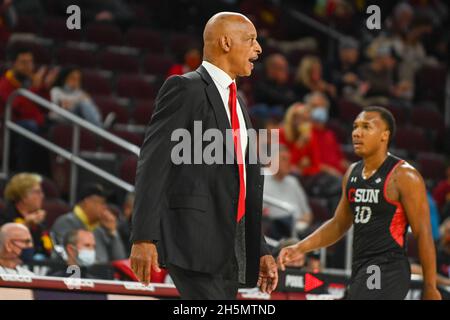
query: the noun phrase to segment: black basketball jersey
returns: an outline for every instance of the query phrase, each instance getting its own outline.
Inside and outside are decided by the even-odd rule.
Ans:
[[[389,252],[405,253],[405,237],[408,223],[405,212],[400,202],[393,201],[387,198],[386,193],[386,186],[391,174],[396,167],[405,161],[389,154],[383,163],[371,177],[364,179],[362,173],[364,165],[363,161],[359,161],[354,167],[348,179],[346,187],[346,194],[354,217],[353,222],[354,227],[353,250],[353,261],[369,258]]]

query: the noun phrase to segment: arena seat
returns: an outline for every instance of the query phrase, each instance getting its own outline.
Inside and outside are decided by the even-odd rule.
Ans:
[[[143,65],[145,73],[149,74],[162,76],[166,76],[169,70],[173,63],[172,59],[162,55],[152,54],[148,54],[144,57],[143,64]]]
[[[143,141],[143,139],[142,135],[135,133],[123,130],[111,130],[111,133],[131,143],[140,147]],[[115,144],[106,139],[102,139],[102,146],[103,151],[107,152],[116,153],[124,153],[129,154],[130,152]]]
[[[339,117],[344,123],[349,124],[353,123],[354,120],[358,114],[362,111],[362,107],[352,102],[348,101],[344,99],[340,99],[337,104],[338,107]]]
[[[409,152],[430,151],[432,143],[426,140],[424,132],[421,128],[411,126],[407,126],[399,127],[396,134],[395,141],[395,146],[398,148],[407,150]]]
[[[142,125],[147,125],[150,121],[154,106],[154,100],[137,100],[135,103],[135,107],[132,113],[132,118],[135,124]]]
[[[338,140],[339,144],[345,144],[346,142],[351,140],[351,131],[339,121],[333,119],[333,120],[328,121],[327,126],[330,130],[332,130]]]
[[[83,38],[82,31],[77,29],[71,30],[67,29],[66,22],[66,18],[52,17],[48,17],[43,21],[42,32],[42,36],[48,38],[58,41],[74,41],[81,42]]]
[[[427,129],[437,130],[441,130],[445,127],[444,118],[440,112],[435,109],[427,107],[421,107],[419,106],[412,109],[412,113],[411,118],[412,124],[419,127]]]
[[[99,54],[97,58],[98,58],[98,63],[99,67],[105,70],[110,70],[114,72],[123,72],[134,73],[139,71],[139,65],[137,57],[135,56],[120,53],[105,51]]]
[[[104,23],[91,23],[86,28],[86,41],[103,45],[114,46],[119,46],[123,44],[123,37],[122,33],[118,27],[112,24]]]
[[[127,182],[131,184],[135,184],[135,180],[138,157],[134,155],[130,155],[124,159],[120,166],[119,173],[120,171],[120,178]]]
[[[66,65],[77,66],[83,68],[96,68],[97,62],[95,56],[95,52],[89,50],[85,50],[77,48],[64,47],[60,47],[56,53],[56,61],[61,65]]]
[[[155,98],[156,94],[156,88],[149,82],[145,80],[142,76],[135,74],[126,74],[118,76],[117,81],[117,94],[122,97],[134,98],[141,99],[151,99]]]
[[[88,93],[98,95],[111,95],[112,93],[111,83],[110,80],[99,72],[95,71],[90,71],[82,70],[82,85]]]
[[[42,181],[41,186],[45,195],[45,199],[57,199],[61,197],[61,195],[60,191],[58,187],[54,181],[44,176]]]
[[[176,55],[178,56],[182,56],[185,52],[191,48],[194,48],[198,46],[198,39],[200,38],[194,35],[181,33],[173,33],[170,37],[169,43],[169,47],[171,51],[172,52]]]
[[[47,227],[50,229],[53,224],[58,217],[71,211],[71,207],[64,201],[60,199],[51,199],[49,200],[44,200],[42,208],[46,211],[46,219]]]
[[[103,118],[104,119],[109,113],[114,112],[116,116],[116,122],[125,124],[129,122],[129,114],[127,109],[119,104],[115,98],[110,96],[94,96],[93,98],[101,113]]]
[[[125,39],[128,46],[137,48],[142,49],[147,49],[154,53],[163,53],[164,49],[164,44],[160,32],[155,31],[144,28],[137,27],[133,27],[128,30]]]
[[[445,157],[439,154],[426,152],[422,152],[417,155],[417,159],[416,159],[420,169],[420,173],[422,174],[425,179],[429,179],[437,181],[445,177],[445,172],[446,168]]]
[[[331,214],[328,209],[327,206],[327,200],[325,199],[309,197],[309,204],[311,208],[313,216],[313,224],[320,224],[326,221],[331,218]]]
[[[51,128],[50,133],[50,137],[53,142],[59,146],[68,150],[71,150],[72,146],[73,126],[66,124],[56,124]],[[96,136],[92,133],[88,131],[81,129],[80,132],[80,151],[94,151],[97,149],[97,145]]]

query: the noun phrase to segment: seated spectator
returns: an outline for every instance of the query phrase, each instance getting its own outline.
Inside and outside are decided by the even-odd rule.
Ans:
[[[94,233],[96,245],[96,255],[98,263],[107,263],[116,260],[124,259],[126,256],[122,242],[117,230],[117,223],[116,218],[112,212],[107,208],[106,201],[106,193],[102,186],[97,184],[84,186],[79,196],[78,201],[72,212],[67,213],[56,220],[51,230],[54,239],[58,245],[62,245],[66,234],[72,230],[81,229],[90,231]]]
[[[309,93],[314,91],[318,91],[323,93],[327,95],[330,99],[334,99],[336,96],[336,87],[332,84],[325,81],[322,76],[322,63],[318,57],[309,55],[304,57],[301,61],[297,70],[295,81],[295,85],[294,89],[297,95],[297,98],[302,99]]]
[[[446,169],[446,179],[439,182],[433,191],[433,196],[439,209],[441,213],[441,221],[445,220],[446,218],[450,217],[450,163]]]
[[[411,96],[412,84],[407,81],[398,82],[398,76],[396,73],[397,60],[394,58],[391,47],[387,45],[380,45],[376,50],[375,56],[372,61],[361,66],[360,73],[362,79],[367,83],[366,87],[363,91],[366,102],[364,103],[365,105],[374,103],[387,104],[392,98],[399,99],[409,99]]]
[[[50,92],[51,101],[54,103],[88,121],[97,126],[102,126],[102,122],[101,115],[97,107],[87,93],[81,89],[82,75],[80,70],[76,68],[70,68],[70,67],[61,70],[55,83],[55,85]],[[50,118],[57,121],[64,121],[64,118],[52,112],[49,115]]]
[[[44,260],[50,257],[53,247],[45,221],[46,212],[42,208],[44,196],[41,186],[42,178],[38,174],[25,173],[21,173],[12,177],[5,188],[4,195],[7,202],[5,211],[0,214],[0,225],[11,222],[23,224],[28,228],[32,236],[35,251],[32,260]]]
[[[321,163],[320,160],[320,150],[315,135],[313,134],[309,111],[307,107],[300,103],[295,103],[287,110],[284,121],[284,124],[280,131],[280,143],[286,145],[290,152],[291,158],[292,170],[302,175],[311,176],[320,172]]]
[[[304,232],[310,225],[313,218],[306,194],[302,187],[296,178],[289,175],[290,169],[290,153],[286,146],[280,144],[279,149],[279,153],[275,160],[279,164],[272,167],[278,169],[278,171],[266,176],[264,183],[264,193],[263,197],[269,197],[283,202],[291,207],[293,211],[289,211],[278,207],[268,202],[265,203],[263,210],[266,222],[266,229],[265,234],[273,239],[278,240],[285,238],[289,238],[297,235],[297,232]]]
[[[22,266],[23,262],[30,259],[28,258],[33,255],[34,248],[33,247],[33,241],[30,233],[26,226],[16,223],[8,223],[0,227],[0,275],[6,275],[4,274],[12,275],[33,276],[34,274],[30,271]]]
[[[329,117],[329,101],[325,95],[319,92],[313,92],[305,97],[305,103],[311,110],[311,118],[313,126],[313,133],[317,139],[317,141],[320,151],[321,171],[335,176],[342,177],[348,167],[348,163],[343,154],[334,132],[326,127]]]
[[[327,71],[329,80],[336,86],[338,94],[343,97],[350,98],[359,93],[359,90],[362,83],[359,74],[359,45],[357,41],[351,38],[348,38],[339,43],[339,49],[338,59],[331,62],[326,71]]]
[[[81,229],[73,229],[65,235],[63,244],[67,257],[66,262],[67,266],[76,266],[80,267],[80,278],[96,279],[96,276],[88,274],[87,268],[95,264],[96,262],[96,250],[95,237],[93,233],[89,231]],[[73,272],[69,272],[65,271],[58,271],[51,275],[57,277],[69,277],[73,275]]]
[[[131,222],[131,216],[134,205],[135,196],[134,193],[128,193],[124,202],[123,207],[123,217],[119,222],[118,231],[122,239],[127,257],[131,252],[131,244],[130,240]]]
[[[265,74],[263,78],[257,82],[254,92],[255,103],[266,104],[269,108],[277,106],[281,106],[284,110],[296,100],[295,94],[289,84],[289,65],[287,59],[281,54],[272,54],[265,59]]]
[[[167,77],[169,77],[173,75],[180,75],[184,74],[188,72],[194,71],[200,66],[202,59],[202,58],[201,54],[199,50],[195,48],[192,48],[187,51],[184,55],[182,63],[176,64],[171,67],[168,72]]]
[[[12,64],[12,68],[5,73],[0,79],[0,117],[3,117],[6,104],[10,95],[18,88],[25,88],[48,99],[48,90],[53,83],[57,74],[57,70],[53,69],[47,73],[47,68],[41,67],[35,74],[34,69],[34,61],[33,54],[29,48],[21,47],[15,47],[10,52],[9,59]],[[12,162],[16,165],[15,170],[20,171],[36,171],[44,173],[48,172],[48,153],[28,139],[18,135],[14,135],[15,141],[12,145],[14,149],[15,160]],[[22,96],[17,96],[12,103],[12,118],[17,124],[34,133],[39,134],[45,132],[46,113],[39,106],[30,100]]]

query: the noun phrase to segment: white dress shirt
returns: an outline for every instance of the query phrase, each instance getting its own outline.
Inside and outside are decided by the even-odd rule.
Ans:
[[[232,82],[235,82],[228,74],[216,66],[206,61],[202,61],[202,66],[207,70],[219,92],[223,102],[224,107],[230,123],[230,129],[231,127],[231,117],[228,103],[230,91],[229,87]],[[246,186],[246,169],[245,160],[246,150],[248,142],[248,138],[246,124],[244,118],[238,98],[236,102],[237,112],[239,122],[240,130],[240,135],[242,154],[244,162],[243,164],[244,172],[244,182]]]

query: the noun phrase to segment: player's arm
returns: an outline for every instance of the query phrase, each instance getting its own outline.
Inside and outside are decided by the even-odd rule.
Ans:
[[[423,272],[424,290],[423,299],[440,299],[440,295],[436,287],[436,253],[434,243],[432,237],[429,208],[426,194],[426,190],[424,182],[420,174],[411,166],[407,164],[403,164],[398,167],[394,176],[396,187],[399,191],[399,197],[406,214],[414,236],[418,244],[419,256]]]
[[[285,269],[284,264],[296,259],[303,254],[323,247],[327,247],[333,244],[343,237],[343,236],[351,226],[353,222],[353,217],[346,194],[346,186],[349,175],[353,168],[353,164],[347,171],[342,182],[342,192],[340,200],[333,217],[325,223],[313,233],[305,239],[296,244],[282,249],[278,257],[278,263],[281,269]]]

